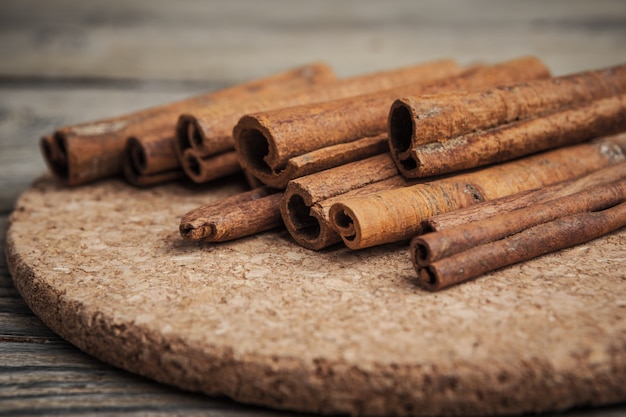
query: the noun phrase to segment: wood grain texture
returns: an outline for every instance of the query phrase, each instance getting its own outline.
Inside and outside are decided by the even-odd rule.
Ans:
[[[525,2],[491,0],[414,2],[410,1],[325,1],[293,3],[287,0],[212,2],[185,0],[180,2],[131,0],[106,2],[82,1],[7,0],[0,3],[0,49],[7,58],[0,61],[0,249],[4,252],[7,217],[19,195],[46,169],[37,148],[37,139],[57,126],[113,116],[249,79],[316,59],[328,61],[341,76],[355,75],[363,69],[376,70],[451,56],[467,64],[481,59],[492,62],[527,54],[537,54],[557,75],[626,62],[626,8],[622,0]],[[0,255],[0,415],[181,415],[284,416],[288,414],[182,392],[132,375],[95,360],[60,339],[30,312],[13,286],[4,257]],[[597,409],[578,409],[563,414],[569,417],[626,416],[625,404]]]

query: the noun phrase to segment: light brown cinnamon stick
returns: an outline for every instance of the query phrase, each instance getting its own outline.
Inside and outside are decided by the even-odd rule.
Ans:
[[[444,231],[468,223],[481,221],[503,213],[524,208],[534,204],[543,203],[588,189],[626,178],[626,162],[621,162],[583,176],[544,187],[480,203],[457,210],[433,216],[424,221],[425,232]]]
[[[327,82],[335,79],[334,73],[324,64],[316,63],[254,81],[180,101],[146,109],[116,117],[59,128],[53,134],[42,139],[41,144],[44,158],[53,173],[69,185],[76,185],[122,173],[125,147],[127,138],[131,136],[141,137],[141,133],[160,131],[167,137],[172,136],[177,117],[180,113],[196,106],[215,106],[219,103],[237,101],[243,96],[257,96],[260,91],[273,94],[277,91],[284,91]],[[148,155],[145,163],[150,164]]]
[[[308,88],[288,95],[282,94],[249,100],[228,108],[216,109],[212,107],[196,109],[179,117],[176,130],[176,147],[180,158],[187,148],[194,148],[199,155],[206,156],[234,149],[233,132],[233,127],[244,114],[266,110],[295,106],[357,95],[394,87],[416,81],[427,82],[461,73],[462,69],[453,60],[442,60],[409,67],[352,77],[337,81],[324,87]]]
[[[446,148],[453,146],[444,145],[448,140],[459,137],[458,143],[471,140],[463,136],[473,132],[486,130],[510,123],[531,118],[570,107],[621,94],[626,93],[626,64],[605,69],[590,71],[542,80],[531,81],[473,92],[406,97],[395,101],[389,113],[389,139],[392,155],[403,175],[410,177],[427,175],[429,163],[433,162],[426,158],[440,146]],[[485,150],[481,148],[479,153],[484,156]],[[500,145],[500,149],[506,149],[504,145]],[[462,153],[464,158],[469,154]]]
[[[474,70],[462,75],[430,83],[406,85],[398,88],[370,94],[313,104],[256,113],[243,116],[234,128],[235,144],[243,167],[248,170],[263,183],[278,188],[284,188],[289,179],[293,179],[285,169],[291,158],[319,149],[353,141],[361,138],[385,133],[389,106],[399,96],[447,91],[461,91],[548,77],[550,72],[535,58],[523,58],[493,66]]]
[[[302,246],[310,249],[319,250],[341,241],[340,237],[330,225],[328,215],[332,197],[348,193],[352,196],[356,194],[355,190],[368,189],[360,194],[407,185],[407,181],[400,177],[388,152],[379,155],[298,178],[289,182],[286,188],[280,207],[281,215],[286,228],[295,241]],[[373,184],[377,184],[392,178],[391,184],[388,180],[382,186],[372,187]]]
[[[376,193],[365,197],[345,199],[333,205],[330,214],[333,227],[337,230],[348,247],[356,249],[402,240],[408,239],[422,232],[424,220],[428,217],[475,204],[481,201],[489,200],[555,183],[579,176],[624,160],[624,154],[621,148],[606,139],[595,143],[577,145],[558,149],[470,172],[398,189]]]
[[[574,246],[594,239],[626,226],[626,202],[600,211],[579,213],[567,216],[529,228],[506,238],[478,246],[468,250],[432,263],[426,267],[418,267],[419,284],[429,290],[438,290],[474,278],[491,271],[520,262],[532,259],[547,253]]]
[[[544,203],[532,204],[525,208],[501,214],[480,222],[469,223],[449,230],[425,234],[414,238],[411,242],[411,251],[412,259],[415,265],[425,266],[442,259],[470,249],[475,246],[505,238],[528,228],[566,216],[579,213],[597,211],[602,210],[620,203],[626,200],[626,180],[619,180],[588,189]],[[626,170],[626,166],[622,163],[621,167]]]
[[[282,193],[277,193],[275,189],[261,187],[232,196],[197,208],[186,214],[181,220],[179,229],[182,237],[188,240],[201,240],[209,242],[221,242],[236,239],[269,230],[282,225],[279,207]]]
[[[582,142],[595,137],[626,131],[626,95],[621,95],[600,99],[584,104],[525,120],[502,125],[492,129],[446,140],[415,146],[411,151],[411,157],[401,161],[402,173],[414,177],[425,177],[450,173],[504,161],[541,151]],[[412,169],[407,169],[407,161],[416,164]]]

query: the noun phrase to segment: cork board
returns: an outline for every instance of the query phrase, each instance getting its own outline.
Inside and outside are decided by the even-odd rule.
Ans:
[[[340,246],[317,253],[296,246],[285,231],[279,230],[224,244],[191,243],[181,240],[177,229],[180,217],[190,209],[244,189],[238,181],[203,189],[174,184],[141,191],[114,180],[74,189],[66,188],[44,176],[22,195],[11,218],[7,238],[7,259],[16,286],[34,312],[52,329],[83,350],[114,365],[178,387],[214,395],[226,395],[239,401],[283,409],[329,413],[411,415],[445,415],[494,414],[556,410],[579,405],[594,405],[626,401],[626,229],[582,245],[492,273],[478,280],[437,293],[427,293],[416,286],[405,242],[356,252]]]

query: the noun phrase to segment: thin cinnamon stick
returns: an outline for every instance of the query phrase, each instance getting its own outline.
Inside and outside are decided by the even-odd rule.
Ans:
[[[578,192],[622,179],[626,177],[626,162],[621,162],[586,175],[537,189],[515,194],[489,201],[485,201],[471,206],[430,217],[424,221],[425,232],[444,231],[468,223],[481,221],[503,213],[524,208],[534,204],[543,203]]]
[[[194,148],[187,148],[183,154],[181,162],[184,171],[188,178],[197,183],[203,183],[218,178],[234,174],[240,172],[241,170],[237,155],[234,151],[227,151],[222,153],[204,157]]]
[[[579,176],[624,160],[624,154],[621,148],[606,139],[595,143],[587,143],[558,149],[470,172],[398,189],[376,193],[365,197],[345,199],[333,205],[330,214],[333,227],[338,231],[346,245],[353,249],[358,249],[411,238],[423,230],[423,221],[428,217],[475,204],[482,201],[489,200],[555,183]]]
[[[422,172],[428,164],[419,157],[427,158],[431,149],[437,149],[437,143],[510,123],[535,117],[539,115],[613,96],[626,93],[626,64],[605,69],[584,72],[543,80],[530,81],[473,92],[406,97],[395,101],[389,113],[389,141],[392,155],[403,175],[410,177],[428,175]],[[486,153],[481,149],[480,154]]]
[[[179,230],[182,237],[188,240],[201,240],[209,242],[220,242],[232,240],[275,228],[282,224],[279,208],[282,193],[276,193],[277,190],[266,187],[261,187],[232,196],[194,209],[182,217]]]
[[[228,108],[215,109],[214,107],[202,108],[197,108],[192,112],[180,115],[176,129],[176,146],[177,152],[180,158],[186,149],[194,148],[199,155],[206,156],[234,149],[233,127],[244,114],[272,109],[282,108],[346,97],[382,90],[417,81],[426,82],[458,74],[463,71],[453,60],[442,60],[409,67],[352,77],[337,81],[324,87],[308,88],[292,94],[279,94],[262,98],[255,98]]]
[[[234,128],[235,146],[240,156],[242,165],[265,184],[282,189],[291,178],[285,169],[291,158],[319,149],[356,140],[361,138],[385,133],[389,106],[399,96],[447,91],[461,91],[548,77],[550,72],[535,58],[522,58],[490,67],[477,69],[462,75],[430,83],[417,83],[375,93],[325,102],[250,114],[242,117]]]
[[[592,189],[588,189],[544,203],[533,204],[525,208],[498,215],[483,221],[466,224],[449,230],[425,234],[414,238],[411,242],[411,249],[412,259],[415,265],[426,266],[439,260],[467,250],[475,246],[505,238],[521,231],[540,224],[552,221],[558,218],[574,214],[602,210],[620,203],[626,200],[626,180],[618,180]],[[621,163],[622,169],[626,169],[626,165]]]
[[[417,146],[411,149],[411,158],[402,160],[402,173],[414,177],[424,177],[445,174],[504,161],[537,152],[558,147],[582,142],[592,138],[607,135],[626,130],[626,95],[622,95],[601,99],[537,117],[507,124],[482,132],[470,134],[439,142],[434,142]],[[415,166],[411,169],[407,169],[407,161]]]
[[[178,116],[181,112],[186,111],[195,106],[214,106],[218,103],[237,101],[243,96],[248,97],[258,95],[260,91],[273,94],[277,91],[287,91],[309,85],[316,85],[334,80],[335,76],[325,64],[315,63],[258,80],[164,105],[146,109],[116,117],[59,128],[51,135],[42,139],[41,145],[44,158],[54,174],[69,185],[76,185],[106,177],[121,174],[126,141],[129,136],[139,136],[146,131],[161,131],[166,136],[171,136]]]
[[[173,147],[173,138],[171,137],[167,140],[154,140],[141,142],[135,137],[130,137],[127,141],[124,153],[123,171],[125,179],[132,185],[144,187],[180,179],[186,177],[180,166]],[[157,138],[162,137],[162,133],[158,132],[148,133],[143,137]],[[172,156],[175,162],[170,161]]]
[[[418,267],[419,284],[425,288],[434,291],[460,283],[500,268],[520,262],[532,259],[551,252],[570,247],[592,240],[626,226],[626,202],[601,211],[580,213],[567,216],[526,229],[509,237],[489,243],[477,246],[471,249],[435,262],[426,267]]]
[[[333,197],[351,192],[353,196],[355,190],[367,187],[369,193],[408,184],[405,180],[400,177],[388,152],[379,155],[355,162],[350,163],[292,180],[287,186],[280,207],[281,215],[286,228],[295,241],[302,246],[310,249],[319,250],[341,241],[339,236],[329,224],[328,211],[330,207],[329,200]],[[386,182],[383,189],[379,187],[373,188],[368,186],[395,177],[393,183]]]

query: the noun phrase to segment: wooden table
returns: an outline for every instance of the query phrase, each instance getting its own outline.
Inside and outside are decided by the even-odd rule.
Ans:
[[[526,54],[538,55],[557,74],[601,67],[626,61],[626,4],[623,0],[506,2],[494,0],[412,2],[408,1],[323,1],[294,3],[287,0],[211,2],[185,0],[176,2],[131,0],[99,2],[23,0],[0,3],[0,136],[0,245],[4,249],[7,222],[16,199],[45,168],[38,149],[38,138],[58,126],[110,116],[172,100],[316,60],[325,60],[343,76],[451,56],[466,64],[477,61],[493,62]],[[118,370],[89,357],[51,332],[26,306],[12,284],[4,256],[0,260],[0,416],[45,414],[266,415],[286,414],[184,392]],[[570,410],[567,416],[600,415],[626,416],[626,405],[618,404],[606,408]]]

